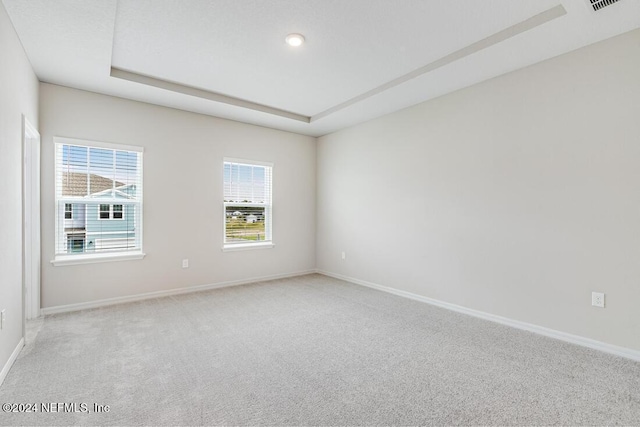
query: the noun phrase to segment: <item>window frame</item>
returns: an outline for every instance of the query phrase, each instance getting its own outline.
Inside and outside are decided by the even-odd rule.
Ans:
[[[100,203],[98,209],[98,215],[97,219],[100,221],[119,221],[125,219],[125,214],[124,204],[112,203]],[[123,215],[119,218],[115,217],[116,210],[113,208],[116,206],[121,206],[121,210],[119,212]],[[108,206],[110,210],[106,211],[101,211],[102,206]],[[106,212],[108,214],[108,218],[101,218],[101,214]]]
[[[111,218],[111,205],[106,203],[102,204],[102,203],[98,205],[98,218],[96,219],[103,221],[112,219]],[[108,214],[106,218],[102,218],[102,216],[103,212],[104,213]],[[103,210],[103,207],[107,206],[107,211]]]
[[[143,198],[144,152],[144,147],[89,140],[54,136],[53,140],[54,144],[54,158],[53,177],[55,192],[54,196],[55,216],[54,258],[50,261],[53,266],[60,266],[143,259],[146,255],[143,250],[143,216],[144,202]],[[59,203],[82,203],[82,198],[75,201],[67,201],[58,194],[58,159],[61,154],[63,145],[120,151],[137,152],[137,168],[139,172],[139,199],[133,204],[137,207],[136,212],[135,240],[137,250],[74,254],[62,253],[57,252],[60,245],[60,239],[67,239],[67,235],[61,227],[60,215],[65,215],[64,209],[60,209]],[[106,203],[101,203],[100,199],[90,202],[98,205],[98,220],[100,215],[100,204],[109,204],[110,208],[109,212],[111,221],[113,205],[118,204],[123,205],[123,220],[126,205],[132,203],[114,203],[110,201]],[[90,203],[84,202],[88,207]],[[121,221],[117,217],[115,221]]]
[[[125,214],[124,204],[112,204],[110,205],[111,211],[111,219],[116,221],[125,219],[125,217],[124,212]],[[120,212],[120,218],[116,218],[115,214]],[[116,211],[115,207],[117,206],[121,206],[120,207],[119,211]]]
[[[71,203],[65,203],[64,212],[64,219],[67,220],[73,220],[73,204]],[[71,209],[67,210],[67,208],[68,207]],[[66,215],[69,214],[68,216]]]
[[[222,244],[222,252],[260,249],[269,249],[275,246],[273,239],[273,176],[274,164],[270,162],[236,158],[224,157],[222,164],[222,223]],[[268,203],[234,202],[225,202],[225,181],[224,170],[227,163],[268,168],[267,172],[269,176],[269,188],[267,194]],[[227,242],[227,229],[226,214],[227,206],[260,207],[264,207],[265,235],[268,231],[269,240],[251,242],[233,243]]]

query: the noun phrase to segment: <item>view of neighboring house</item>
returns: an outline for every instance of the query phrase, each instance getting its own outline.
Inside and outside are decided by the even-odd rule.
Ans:
[[[63,197],[78,197],[78,202],[70,203],[64,203],[64,231],[65,253],[76,253],[127,249],[135,245],[135,205],[126,202],[135,198],[136,184],[125,184],[94,174],[67,172],[63,176]],[[99,199],[105,199],[102,204]]]

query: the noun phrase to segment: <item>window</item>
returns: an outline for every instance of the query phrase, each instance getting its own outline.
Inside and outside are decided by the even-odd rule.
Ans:
[[[110,219],[110,205],[106,204],[100,204],[99,211],[99,219]]]
[[[230,159],[224,159],[224,249],[236,249],[256,247],[272,247],[272,165],[267,163]]]
[[[68,238],[68,245],[67,245],[69,253],[82,253],[84,250],[85,237],[82,235],[69,235]]]
[[[115,219],[123,219],[123,205],[112,205],[112,218]]]
[[[142,147],[137,147],[95,142],[73,140],[65,138],[54,138],[55,148],[56,232],[54,265],[69,264],[80,262],[91,262],[97,260],[142,258]]]
[[[99,211],[99,219],[101,220],[120,219],[124,219],[123,212],[123,205],[119,204],[112,205],[106,204],[100,204]]]

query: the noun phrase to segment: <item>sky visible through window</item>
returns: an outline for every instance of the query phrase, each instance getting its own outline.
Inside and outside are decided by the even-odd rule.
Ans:
[[[64,144],[62,148],[61,170],[63,173],[67,172],[98,175],[108,179],[124,184],[135,184],[138,177],[138,163],[137,159],[138,153],[134,152],[69,145]]]
[[[267,203],[266,168],[262,166],[246,165],[234,163],[224,163],[224,199],[226,202],[247,203]]]

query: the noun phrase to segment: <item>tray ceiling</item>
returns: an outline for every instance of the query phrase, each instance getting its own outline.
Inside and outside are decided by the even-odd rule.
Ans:
[[[323,135],[541,61],[640,27],[640,1],[623,0],[595,12],[588,0],[449,0],[445,1],[405,0],[271,0],[188,0],[2,0],[40,80],[47,82],[315,136]],[[285,35],[296,32],[305,35],[306,43],[298,49],[284,44]]]

